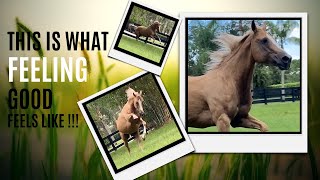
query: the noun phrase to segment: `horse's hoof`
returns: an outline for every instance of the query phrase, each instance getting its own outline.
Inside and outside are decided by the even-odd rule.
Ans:
[[[262,132],[266,132],[269,131],[267,126],[263,127],[259,130]]]

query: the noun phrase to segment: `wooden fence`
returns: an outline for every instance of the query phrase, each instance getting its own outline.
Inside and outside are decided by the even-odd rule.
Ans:
[[[145,42],[155,46],[162,48],[165,48],[168,42],[169,36],[161,33],[156,33],[164,36],[167,36],[167,38],[163,38],[160,36],[159,36],[161,40],[162,43],[165,43],[162,45],[148,41]],[[124,34],[133,38],[136,38],[136,35],[135,34],[125,30],[123,33]],[[140,40],[144,42],[146,41],[144,40],[139,38],[139,40]],[[158,40],[157,37],[154,39]]]
[[[118,149],[125,144],[123,142],[122,140],[120,144],[116,144],[117,141],[121,140],[121,138],[119,134],[119,131],[118,130],[110,134],[103,138],[103,141],[106,145],[108,149],[109,153],[110,153],[117,150]],[[140,126],[139,131],[140,134],[144,133],[143,132],[143,126]],[[135,138],[132,136],[130,136],[128,140],[129,143],[131,141]],[[149,128],[147,128],[146,131],[147,133],[149,130]],[[106,139],[108,142],[109,143],[105,143]],[[111,145],[111,149],[109,148]]]
[[[253,104],[262,103],[266,104],[270,102],[281,102],[290,101],[294,102],[301,99],[301,87],[293,87],[289,88],[257,88],[253,90]]]

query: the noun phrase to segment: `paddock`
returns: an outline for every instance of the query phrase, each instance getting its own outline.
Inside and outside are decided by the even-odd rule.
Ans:
[[[164,49],[160,47],[147,43],[146,43],[143,41],[137,40],[134,38],[124,34],[122,34],[118,47],[125,50],[145,58],[155,62],[158,63],[159,63],[164,52]],[[155,43],[160,43],[160,42],[156,40]],[[151,40],[152,42],[151,38],[149,38],[149,42]],[[141,37],[142,40],[145,37]]]
[[[118,169],[125,166],[154,152],[178,140],[182,138],[178,129],[174,121],[172,119],[171,121],[156,129],[149,132],[146,137],[146,140],[142,142],[143,146],[143,151],[141,151],[137,144],[138,143],[134,140],[129,142],[129,144],[131,151],[130,156],[125,147],[126,146],[122,146],[117,149],[117,151],[112,151],[110,154],[115,164]]]
[[[279,102],[269,103],[268,105],[262,104],[253,104],[251,109],[250,114],[257,118],[261,119],[263,121],[267,124],[269,128],[269,132],[299,132],[300,128],[300,100],[293,102]],[[188,127],[188,132],[218,132],[217,126],[211,126],[213,127],[203,128],[204,129],[198,128],[194,128]],[[230,127],[230,132],[259,132],[259,130],[255,129],[242,128],[240,127],[234,128]]]

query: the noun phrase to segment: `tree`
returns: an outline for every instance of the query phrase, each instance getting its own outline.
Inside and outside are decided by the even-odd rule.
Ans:
[[[279,20],[274,23],[273,21],[269,21],[268,25],[271,33],[276,40],[281,45],[279,46],[283,49],[285,43],[290,42],[298,44],[300,43],[300,38],[294,37],[289,37],[289,36],[294,29],[295,28],[299,26],[299,22],[295,20]],[[281,81],[282,87],[284,87],[285,79],[285,72],[283,69],[281,72]]]
[[[214,43],[212,41],[215,37],[218,26],[217,22],[213,20],[209,21],[197,21],[192,24],[188,27],[188,75],[192,75],[195,76],[204,74],[205,70],[205,64],[210,60],[209,57],[209,52],[212,51],[216,50],[218,46]]]
[[[154,21],[156,21],[160,22],[161,26],[160,27],[160,32],[167,34],[171,34],[175,22],[162,16],[156,14],[147,10],[134,6],[136,7],[133,7],[132,11],[129,17],[129,23],[135,23],[140,25],[147,26],[151,25]]]

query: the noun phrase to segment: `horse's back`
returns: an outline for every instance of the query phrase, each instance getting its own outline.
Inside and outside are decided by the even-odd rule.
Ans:
[[[153,34],[153,31],[144,26],[138,26],[135,32],[137,33],[135,34],[139,36],[143,36],[147,37]]]

